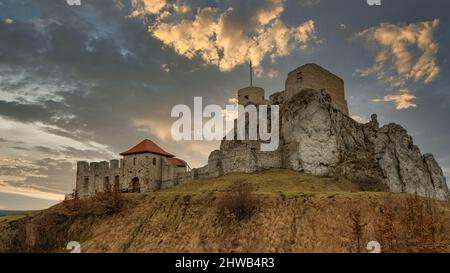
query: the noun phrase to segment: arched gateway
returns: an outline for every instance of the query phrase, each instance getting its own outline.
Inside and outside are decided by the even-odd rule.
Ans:
[[[133,177],[131,184],[131,188],[133,193],[139,193],[141,192],[139,178],[135,177],[134,179]]]

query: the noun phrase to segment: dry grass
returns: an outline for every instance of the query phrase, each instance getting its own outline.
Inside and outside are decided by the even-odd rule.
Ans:
[[[244,180],[251,184],[254,188],[255,193],[270,195],[276,195],[283,194],[288,197],[303,194],[319,194],[345,192],[359,192],[358,186],[342,178],[323,178],[309,175],[289,170],[281,170],[276,169],[250,174],[244,174],[240,173],[227,175],[219,178],[201,180],[188,183],[177,187],[164,190],[159,193],[180,194],[194,194],[214,192],[223,192],[230,188],[236,180]]]
[[[12,246],[17,251],[63,251],[63,242],[79,241],[84,252],[364,252],[369,241],[380,241],[383,252],[450,252],[450,207],[448,203],[401,194],[358,192],[356,186],[345,181],[314,177],[285,170],[273,170],[255,174],[235,174],[216,179],[194,182],[160,192],[144,194],[127,194],[123,196],[123,206],[117,211],[104,211],[105,206],[95,198],[91,200],[80,200],[76,206],[59,205],[41,213],[6,224],[0,224],[0,252],[10,249],[4,242],[16,242]],[[218,212],[225,207],[236,220],[230,224],[223,220]],[[30,245],[30,234],[42,235],[47,232],[47,240],[36,240],[34,245]],[[235,188],[236,181],[244,179],[249,187]],[[69,210],[74,207],[79,207],[83,213],[75,215]],[[35,230],[24,230],[27,223],[32,223]],[[224,200],[230,199],[235,200],[227,204]],[[257,196],[257,205],[251,200]],[[59,219],[69,219],[62,223]]]
[[[238,222],[243,220],[250,219],[254,215],[257,210],[259,206],[259,200],[257,196],[255,196],[254,190],[254,186],[246,180],[240,180],[242,179],[234,181],[228,192],[221,197],[221,201],[218,206],[218,218],[221,223],[227,223]]]

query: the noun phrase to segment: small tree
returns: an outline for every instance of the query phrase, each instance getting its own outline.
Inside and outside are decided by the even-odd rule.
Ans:
[[[72,194],[70,196],[71,198],[66,199],[63,203],[65,207],[69,212],[69,214],[78,214],[80,211],[80,206],[81,208],[79,194],[77,189],[74,189]]]
[[[120,211],[123,205],[123,199],[119,186],[115,183],[112,192],[111,189],[107,190],[104,192],[97,192],[93,199],[94,203],[95,202],[99,205],[98,208],[105,213],[114,213]]]

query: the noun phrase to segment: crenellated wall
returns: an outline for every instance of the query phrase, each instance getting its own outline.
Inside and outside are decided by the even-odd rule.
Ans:
[[[95,195],[98,192],[103,192],[113,190],[116,185],[121,192],[145,192],[154,191],[176,185],[185,180],[186,167],[177,167],[170,163],[167,157],[146,153],[131,155],[124,156],[122,160],[115,160],[89,163],[84,161],[77,164],[77,169],[76,188],[80,197],[87,197]]]
[[[123,161],[116,160],[112,160],[109,162],[105,161],[101,162],[93,162],[89,163],[84,161],[77,163],[77,172],[76,187],[81,198],[93,195],[97,192],[104,191],[108,189],[113,189],[114,183],[119,183],[121,190],[123,186],[120,182],[120,177],[122,176],[123,172],[121,167],[123,166]]]

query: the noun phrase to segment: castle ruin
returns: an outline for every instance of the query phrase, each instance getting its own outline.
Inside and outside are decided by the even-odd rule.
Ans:
[[[95,195],[98,192],[104,192],[111,191],[115,188],[123,192],[145,192],[154,191],[172,186],[178,183],[178,179],[188,172],[188,166],[186,162],[165,151],[151,140],[145,140],[128,150],[122,153],[123,159],[100,162],[94,162],[90,163],[82,161],[77,163],[76,189],[80,197],[87,197]]]
[[[238,101],[240,105],[268,105],[269,111],[272,105],[278,105],[280,109],[280,145],[276,151],[266,152],[260,150],[261,140],[223,140],[219,149],[210,154],[207,165],[199,169],[187,170],[187,164],[164,151],[151,141],[147,140],[121,155],[125,157],[119,161],[95,163],[79,162],[77,174],[77,189],[81,197],[90,196],[100,191],[108,190],[112,183],[119,185],[121,190],[134,192],[153,191],[194,180],[213,178],[232,173],[250,173],[273,168],[283,168],[318,176],[342,177],[360,185],[361,190],[409,193],[441,199],[449,199],[450,193],[442,171],[432,154],[422,155],[419,148],[414,145],[412,138],[400,125],[390,124],[380,127],[376,115],[372,115],[372,120],[365,124],[358,123],[350,117],[345,94],[344,81],[340,78],[316,64],[306,64],[289,73],[285,85],[285,90],[274,94],[266,100],[264,88],[249,86],[238,91]],[[270,128],[270,117],[268,123]]]

